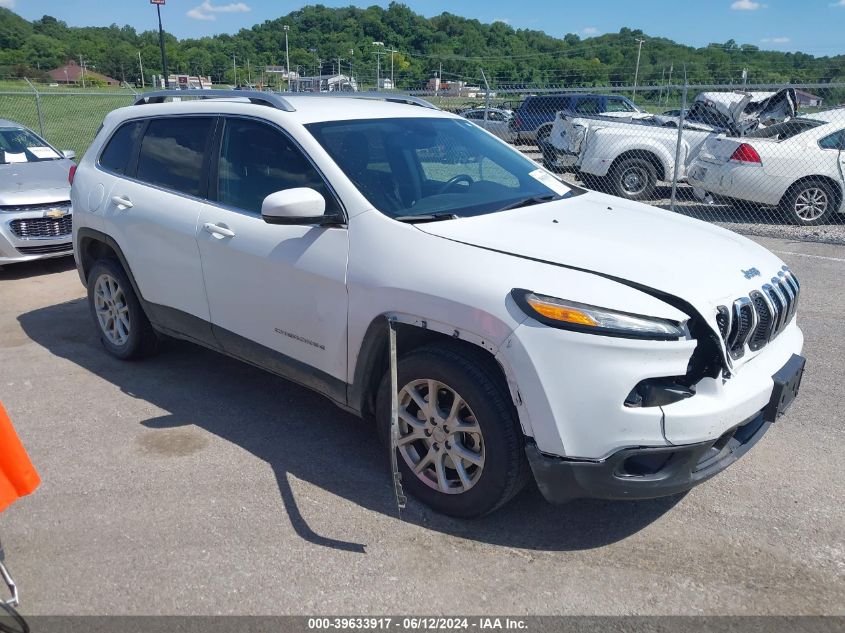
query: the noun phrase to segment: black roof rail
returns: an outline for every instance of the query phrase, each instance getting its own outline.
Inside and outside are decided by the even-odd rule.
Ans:
[[[165,90],[139,94],[133,105],[162,103],[168,98],[207,99],[244,99],[255,104],[273,107],[286,112],[293,112],[297,109],[291,104],[287,97],[309,97],[316,98],[321,97],[352,98],[378,100],[419,106],[431,109],[440,109],[424,99],[410,95],[380,92],[354,92],[350,91],[318,92],[303,92],[281,93],[246,90],[204,89],[200,90]]]
[[[255,104],[273,107],[288,112],[294,112],[295,108],[284,98],[277,93],[245,90],[206,89],[198,90],[180,90],[176,89],[151,92],[140,94],[133,105],[140,105],[158,103],[162,103],[168,98],[209,99],[245,99]]]

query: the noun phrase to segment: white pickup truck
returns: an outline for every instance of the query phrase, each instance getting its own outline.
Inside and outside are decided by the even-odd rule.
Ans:
[[[576,168],[587,181],[608,189],[618,196],[634,200],[651,199],[658,182],[673,180],[681,118],[644,113],[634,113],[627,115],[601,115],[572,117],[568,112],[558,112],[549,140],[541,146],[547,168]],[[680,151],[678,158],[678,179],[686,179],[686,168],[696,157],[707,139],[720,135],[741,136],[758,128],[788,119],[795,115],[798,106],[793,88],[775,92],[702,93],[697,96],[682,124]]]

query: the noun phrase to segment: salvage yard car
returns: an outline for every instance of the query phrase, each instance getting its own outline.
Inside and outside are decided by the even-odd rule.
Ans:
[[[76,167],[72,160],[76,155],[71,151],[59,151],[31,130],[15,122],[0,119],[0,266],[13,263],[45,258],[70,255],[72,251],[69,172]]]
[[[566,112],[559,112],[548,142],[553,148],[544,148],[545,162],[552,167],[575,167],[588,182],[622,197],[634,200],[653,199],[657,183],[671,180],[675,171],[679,118],[639,113],[623,116],[615,115],[575,116]],[[679,181],[686,178],[688,165],[696,158],[705,141],[718,135],[743,136],[759,128],[789,119],[796,114],[797,102],[794,89],[789,88],[776,92],[756,92],[702,93],[697,96],[682,124],[681,146],[677,169]]]
[[[836,213],[842,213],[845,188],[844,172],[845,164],[845,108],[807,115],[753,132],[743,138],[717,137],[707,140],[698,157],[690,166],[688,180],[697,196],[702,198],[709,194],[716,194],[738,200],[764,205],[779,206],[786,220],[795,224],[811,226],[829,222]]]
[[[135,105],[110,112],[76,172],[72,190],[75,254],[80,278],[87,287],[92,322],[107,352],[124,360],[152,354],[162,333],[188,340],[268,370],[324,394],[347,411],[375,420],[378,433],[395,451],[405,489],[437,511],[460,517],[476,517],[495,510],[514,496],[532,475],[547,499],[559,502],[581,497],[639,499],[680,493],[720,472],[755,445],[796,396],[803,370],[802,333],[797,324],[798,280],[777,256],[747,239],[691,218],[567,185],[473,123],[414,98],[391,95],[287,95],[208,91],[207,98],[187,99],[177,92],[147,93]],[[388,355],[389,323],[394,323],[398,340],[398,437],[391,438],[392,400]]]

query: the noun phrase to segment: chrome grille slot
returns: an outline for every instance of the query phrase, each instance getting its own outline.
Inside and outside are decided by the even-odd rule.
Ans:
[[[9,224],[10,229],[13,234],[20,239],[53,239],[70,236],[72,228],[72,216],[69,214],[59,218],[29,218],[12,220]]]
[[[797,301],[800,290],[800,285],[797,278],[786,266],[771,281],[752,291],[747,296],[736,299],[730,307],[718,306],[716,314],[716,322],[728,352],[733,359],[739,359],[744,355],[746,347],[753,352],[761,349],[775,338],[793,319],[797,310]]]
[[[760,291],[753,291],[750,296],[752,302],[758,318],[758,323],[752,334],[748,344],[750,350],[756,351],[762,348],[768,341],[771,335],[773,320],[773,312],[769,305],[769,303]]]

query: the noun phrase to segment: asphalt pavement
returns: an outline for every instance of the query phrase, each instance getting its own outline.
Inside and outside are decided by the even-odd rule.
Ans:
[[[385,460],[372,428],[313,393],[254,368],[186,343],[170,342],[158,356],[141,362],[120,362],[103,352],[90,322],[79,279],[69,259],[5,267],[0,273],[0,396],[43,478],[42,488],[0,515],[0,533],[9,565],[20,586],[23,614],[610,614],[845,614],[845,410],[841,378],[845,372],[845,246],[757,237],[787,261],[803,282],[799,318],[806,337],[807,370],[799,400],[751,452],[723,473],[682,497],[644,502],[577,501],[560,507],[547,504],[532,486],[494,515],[475,521],[449,520],[414,503],[398,519]]]

